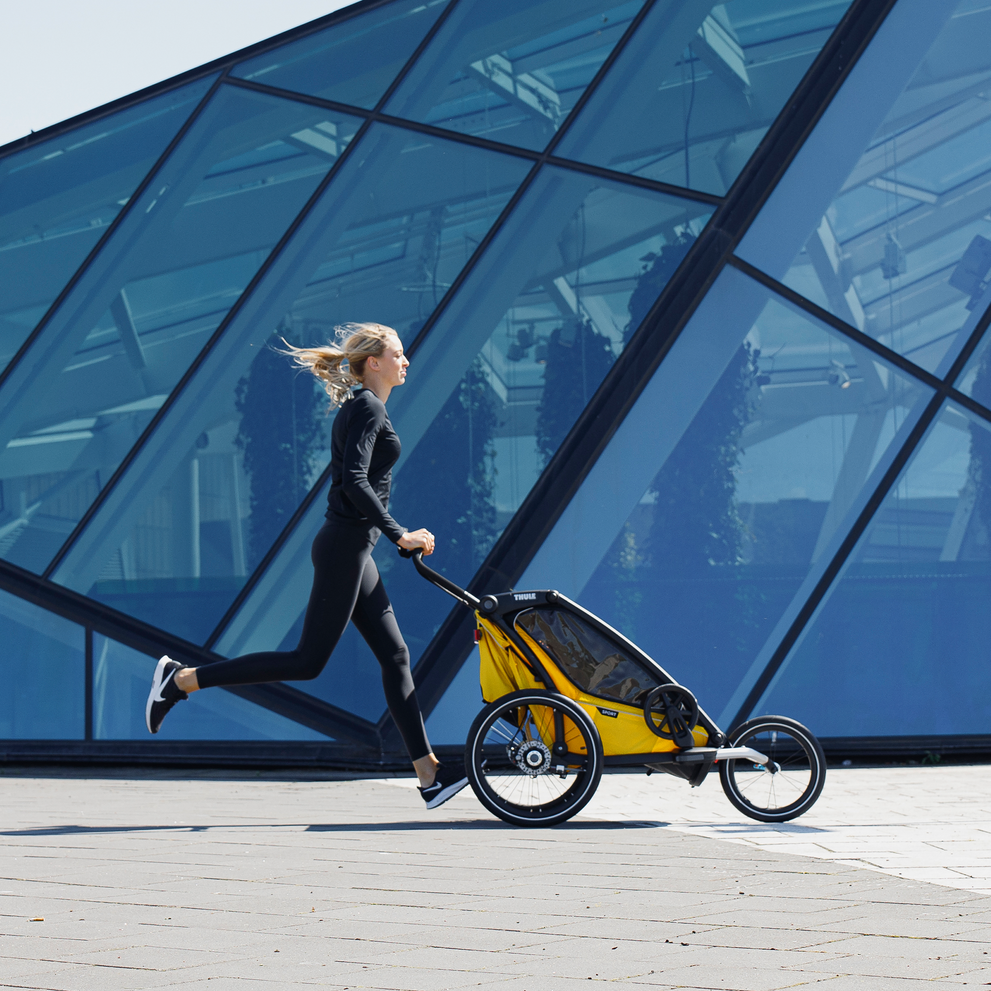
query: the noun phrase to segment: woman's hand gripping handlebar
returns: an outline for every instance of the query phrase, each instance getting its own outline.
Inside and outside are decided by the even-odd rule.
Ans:
[[[434,552],[435,546],[435,536],[425,528],[421,528],[415,531],[408,531],[399,538],[398,545],[401,549],[412,553],[418,548],[422,549],[425,555],[429,556]]]
[[[420,547],[413,550],[407,550],[399,548],[400,557],[411,558],[417,571],[428,581],[449,594],[474,610],[478,609],[480,605],[480,600],[426,565],[423,561],[423,551]]]

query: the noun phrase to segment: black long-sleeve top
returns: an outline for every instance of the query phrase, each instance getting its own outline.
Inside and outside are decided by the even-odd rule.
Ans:
[[[393,468],[401,453],[400,441],[389,419],[384,403],[370,389],[363,389],[342,405],[332,426],[331,486],[328,497],[327,520],[359,526],[377,527],[395,544],[406,531],[387,513]]]

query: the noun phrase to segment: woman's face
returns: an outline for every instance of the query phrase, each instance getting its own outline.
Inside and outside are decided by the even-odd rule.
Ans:
[[[389,335],[386,341],[385,349],[382,355],[373,359],[369,359],[369,363],[377,372],[381,382],[390,387],[394,387],[404,384],[406,377],[406,370],[409,366],[409,362],[405,355],[402,343],[396,335]],[[371,365],[374,360],[375,365]]]

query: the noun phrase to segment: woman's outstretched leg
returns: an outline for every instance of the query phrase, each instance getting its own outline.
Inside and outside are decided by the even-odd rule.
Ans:
[[[372,543],[364,529],[342,526],[326,525],[316,534],[311,553],[314,569],[314,580],[298,646],[292,651],[255,653],[194,668],[186,667],[165,656],[159,661],[146,707],[146,721],[150,732],[157,733],[167,712],[192,691],[210,687],[312,679],[320,674],[347,625],[358,596],[365,564],[370,558]]]

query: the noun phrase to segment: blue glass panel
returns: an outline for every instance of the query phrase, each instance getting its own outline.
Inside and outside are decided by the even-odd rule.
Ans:
[[[959,377],[956,387],[961,391],[986,407],[991,408],[991,336],[986,331],[977,348]]]
[[[812,4],[798,4],[791,0],[739,0],[726,4],[709,0],[662,0],[656,3],[556,150],[557,154],[665,182],[722,195],[729,188],[848,7],[850,0],[829,0]]]
[[[425,722],[428,738],[433,745],[447,745],[464,746],[471,724],[484,704],[479,681],[479,651],[474,650]]]
[[[85,632],[82,627],[5,592],[0,592],[0,634],[4,647],[0,655],[0,674],[5,688],[0,695],[0,739],[83,739],[85,734]]]
[[[536,179],[445,312],[412,357],[408,385],[389,398],[390,415],[403,442],[403,457],[394,470],[392,514],[409,529],[427,525],[439,538],[431,565],[463,584],[468,582],[524,499],[710,215],[710,206],[548,167]],[[311,575],[307,549],[323,513],[322,496],[250,597],[217,648],[228,655],[281,644],[294,646]],[[451,608],[450,600],[423,581],[386,540],[381,542],[375,554],[414,660],[418,658]],[[358,634],[349,629],[320,680],[299,686],[367,717],[376,719],[383,709],[378,672]]]
[[[984,41],[991,28],[991,8],[971,0],[899,0],[742,242],[740,255],[836,315],[930,371],[944,375],[990,301],[987,279],[991,271],[991,158],[988,149],[991,109],[983,95],[991,80],[991,53]]]
[[[701,703],[719,722],[735,689],[765,662],[839,545],[931,393],[731,268],[720,276],[519,581],[517,588],[558,588],[629,636],[695,692]]]
[[[215,79],[210,77],[0,159],[0,371],[6,365],[103,234]]]
[[[461,0],[387,105],[387,113],[537,150],[542,149],[554,135],[641,6],[644,0],[518,0]]]
[[[0,390],[0,555],[37,572],[45,567],[185,371],[334,161],[359,123],[326,110],[233,88],[222,88],[207,107]]]
[[[987,663],[987,647],[991,634],[991,614],[987,608],[991,579],[991,425],[948,404],[873,519],[827,599],[755,709],[755,713],[782,712],[801,720],[822,737],[975,735],[991,733],[991,671]]]
[[[242,63],[231,72],[234,76],[369,109],[373,108],[447,4],[449,0],[399,0],[379,7]]]
[[[171,712],[155,740],[304,740],[327,741],[328,737],[223,690],[205,690],[191,695]],[[156,660],[102,635],[94,634],[93,683],[93,739],[150,739],[145,722],[145,705]]]
[[[334,325],[356,319],[376,320],[394,326],[410,342],[530,168],[520,159],[388,127],[373,127],[338,175],[150,441],[56,573],[56,580],[194,641],[206,639],[328,462],[330,426],[326,399],[313,377],[297,374],[269,345],[281,346],[276,334],[298,343],[321,343],[331,336]]]

